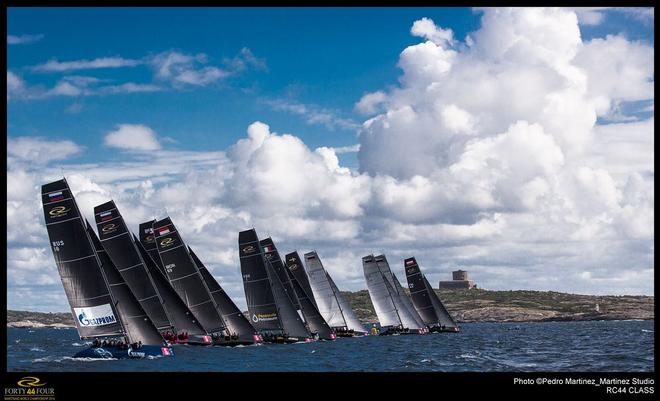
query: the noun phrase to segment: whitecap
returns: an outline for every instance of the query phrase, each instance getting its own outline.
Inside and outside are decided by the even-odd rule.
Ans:
[[[643,332],[653,333],[655,331],[651,330],[641,329],[642,333]]]
[[[419,362],[425,363],[423,362],[431,362],[431,360],[429,359],[423,359]]]
[[[37,347],[34,347],[30,348],[30,351],[39,352],[44,352],[45,350],[41,348]]]

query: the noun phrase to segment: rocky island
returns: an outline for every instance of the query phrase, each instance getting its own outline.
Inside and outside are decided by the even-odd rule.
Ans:
[[[493,291],[481,289],[468,290],[435,290],[449,311],[460,322],[494,322],[565,321],[594,320],[622,320],[631,319],[654,320],[654,296],[604,296],[571,294],[548,291]],[[75,327],[71,313],[49,313],[7,310],[7,327],[47,327]],[[367,290],[355,292],[342,292],[355,311],[359,319],[364,323],[376,323],[377,318]]]

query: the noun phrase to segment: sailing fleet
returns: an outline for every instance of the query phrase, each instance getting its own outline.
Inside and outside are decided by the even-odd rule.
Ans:
[[[241,231],[238,236],[240,265],[248,311],[246,315],[238,308],[193,250],[183,239],[170,217],[140,223],[137,237],[130,230],[113,200],[94,207],[96,233],[80,211],[67,182],[64,178],[42,186],[42,201],[46,225],[54,257],[80,338],[93,341],[91,346],[77,353],[74,357],[99,358],[134,358],[174,356],[174,345],[203,346],[226,346],[323,341],[333,341],[340,337],[361,337],[369,334],[324,267],[316,251],[305,253],[301,259],[297,251],[281,256],[272,238],[260,239],[254,229]],[[459,328],[425,278],[414,258],[405,259],[404,266],[410,294],[406,292],[390,268],[385,255],[369,255],[362,258],[365,279],[381,328],[380,333],[374,327],[371,334],[387,335],[424,334],[431,332],[458,332]]]

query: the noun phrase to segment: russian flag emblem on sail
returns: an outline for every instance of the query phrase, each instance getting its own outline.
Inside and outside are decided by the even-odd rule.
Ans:
[[[101,221],[103,221],[108,220],[112,218],[112,212],[110,211],[105,211],[107,212],[100,213]]]
[[[168,227],[163,227],[159,229],[159,235],[163,235],[169,233],[170,231]]]
[[[267,245],[265,246],[264,247],[264,252],[272,252],[274,249],[275,248],[271,245]]]
[[[57,192],[51,193],[49,195],[49,200],[52,202],[62,200],[64,199],[63,192],[61,191]]]
[[[414,264],[414,260],[411,259],[411,260],[406,261],[406,266],[408,266]]]

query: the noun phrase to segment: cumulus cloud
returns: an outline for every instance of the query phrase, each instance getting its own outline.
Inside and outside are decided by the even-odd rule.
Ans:
[[[437,26],[432,19],[425,17],[414,22],[410,32],[412,35],[424,38],[440,46],[447,44],[450,45],[453,43],[453,31],[450,29],[444,29]]]
[[[146,125],[138,124],[119,124],[115,130],[108,133],[104,139],[105,146],[113,147],[125,150],[148,151],[162,149],[157,137],[156,132]]]
[[[66,159],[81,152],[83,148],[79,145],[69,140],[56,141],[37,137],[9,137],[7,140],[7,154],[9,162],[23,162],[39,164],[45,164],[53,160],[61,160]]]
[[[369,93],[365,94],[355,105],[355,110],[360,113],[364,115],[372,115],[379,111],[379,108],[382,104],[387,98],[386,94],[382,91],[375,91],[377,92]]]
[[[582,41],[576,12],[562,9],[484,9],[480,28],[461,44],[433,36],[449,30],[424,19],[413,32],[423,40],[402,50],[397,63],[402,70],[398,86],[373,90],[377,97],[363,102],[361,108],[372,116],[360,126],[359,147],[311,149],[295,134],[274,132],[267,124],[256,121],[248,127],[246,135],[224,152],[190,152],[162,150],[155,133],[147,127],[119,125],[113,133],[124,132],[133,144],[143,135],[155,150],[129,153],[123,161],[67,165],[67,177],[87,214],[95,204],[114,198],[133,230],[142,221],[170,214],[183,236],[241,307],[245,307],[236,243],[238,231],[254,227],[262,237],[272,236],[281,252],[317,250],[341,289],[364,289],[359,257],[372,252],[385,252],[397,274],[402,274],[402,259],[415,254],[432,282],[449,277],[451,269],[466,268],[483,288],[552,290],[600,294],[652,294],[654,257],[654,118],[601,125],[599,118],[617,102],[652,101],[653,68],[641,64],[653,53],[651,45],[614,36]],[[31,288],[20,274],[31,269],[44,272],[42,288],[67,310],[60,290],[50,283],[58,279],[47,246],[38,197],[38,186],[59,176],[53,169],[32,167],[14,155],[8,159],[8,258],[8,273],[16,285],[9,291],[28,305]],[[358,150],[359,172],[342,167],[336,154]],[[304,114],[310,109],[301,104],[289,104],[292,113]],[[618,85],[618,76],[629,80],[629,88]],[[608,75],[608,82],[598,82],[602,74]]]

